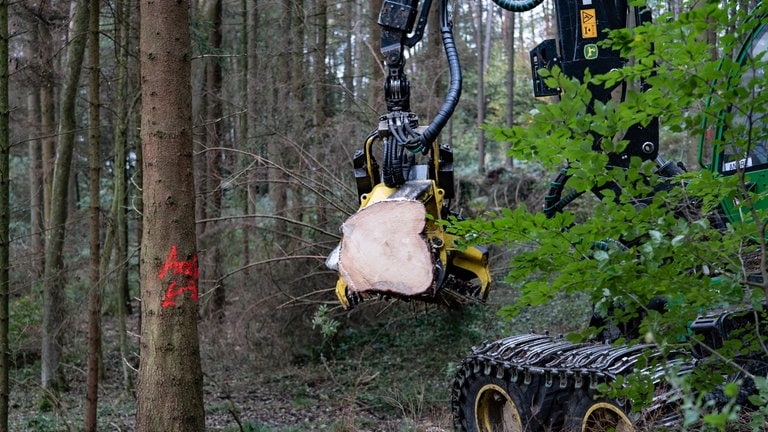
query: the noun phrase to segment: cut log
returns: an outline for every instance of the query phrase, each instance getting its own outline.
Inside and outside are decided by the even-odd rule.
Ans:
[[[376,202],[360,210],[349,218],[342,226],[342,238],[340,247],[339,272],[351,291],[361,292],[372,291],[407,296],[415,296],[429,292],[432,285],[434,274],[434,263],[431,251],[424,232],[425,226],[426,209],[420,201],[404,199],[395,199]]]

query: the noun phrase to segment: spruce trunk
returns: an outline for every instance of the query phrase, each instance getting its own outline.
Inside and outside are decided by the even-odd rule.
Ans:
[[[144,205],[142,245],[140,263],[142,317],[139,378],[137,389],[137,432],[189,432],[204,431],[203,386],[197,326],[198,313],[197,292],[198,274],[195,225],[195,196],[193,170],[191,75],[190,69],[191,49],[189,30],[189,0],[173,2],[143,2],[141,9],[141,39],[140,52],[142,95],[141,137],[143,152],[143,199]]]

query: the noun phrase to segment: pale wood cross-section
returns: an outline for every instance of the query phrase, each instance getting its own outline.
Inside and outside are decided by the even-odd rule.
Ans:
[[[424,205],[419,201],[403,199],[395,199],[376,202],[360,210],[349,218],[342,226],[342,238],[340,251],[339,272],[351,291],[361,292],[376,291],[408,296],[423,294],[429,290],[433,281],[433,258],[424,232],[426,212]]]

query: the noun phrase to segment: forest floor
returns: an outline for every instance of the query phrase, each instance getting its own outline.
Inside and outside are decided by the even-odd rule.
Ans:
[[[559,331],[564,326],[578,326],[568,318],[580,315],[589,318],[582,302],[564,299],[557,310],[525,313],[512,322],[502,321],[494,311],[511,300],[508,294],[501,294],[487,305],[471,306],[459,311],[429,308],[400,302],[360,308],[353,314],[334,314],[329,322],[339,326],[330,336],[324,337],[311,324],[316,306],[308,311],[273,317],[233,310],[222,324],[201,320],[200,331],[207,429],[211,431],[284,432],[323,430],[342,432],[360,431],[383,432],[436,432],[453,430],[450,397],[454,368],[475,344],[532,329]],[[71,346],[84,349],[68,349],[65,367],[70,389],[58,396],[57,403],[42,410],[39,382],[39,338],[35,336],[34,325],[28,326],[14,356],[18,366],[11,371],[11,431],[50,432],[83,430],[85,409],[85,320],[80,317],[71,336]],[[98,419],[100,431],[133,431],[135,423],[135,394],[123,388],[124,364],[130,379],[136,380],[138,316],[134,313],[128,322],[132,353],[124,359],[119,353],[115,318],[104,317],[104,378],[100,386]]]

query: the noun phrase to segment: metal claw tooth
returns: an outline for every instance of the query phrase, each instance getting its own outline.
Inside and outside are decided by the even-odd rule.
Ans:
[[[514,384],[515,382],[516,384],[519,378],[518,369],[516,368],[511,371],[509,382]]]
[[[559,380],[560,388],[562,389],[566,388],[568,384],[568,380],[567,375],[565,371],[561,371],[559,375]]]
[[[548,388],[552,387],[553,380],[552,373],[548,371],[546,372],[545,373],[545,387]]]
[[[590,374],[589,377],[589,388],[592,389],[596,389],[598,382],[597,377],[596,377],[592,374]]]

